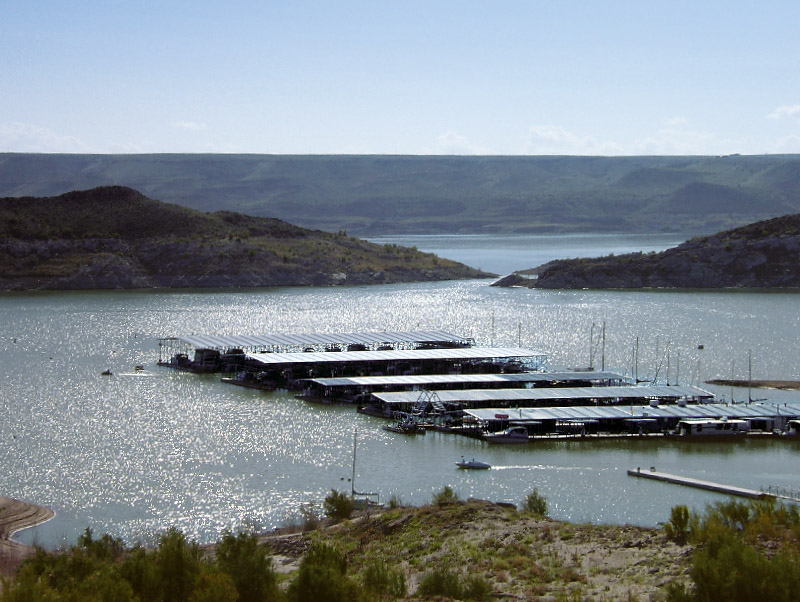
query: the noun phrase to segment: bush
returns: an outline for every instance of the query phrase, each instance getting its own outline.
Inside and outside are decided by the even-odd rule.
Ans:
[[[396,598],[402,598],[406,596],[407,592],[407,587],[405,575],[399,568],[390,566],[387,562],[381,559],[375,559],[368,564],[365,568],[362,581],[365,590],[371,594],[381,596],[390,596]]]
[[[694,552],[690,574],[694,585],[688,589],[677,583],[670,584],[665,591],[668,602],[700,602],[766,600],[777,602],[796,600],[800,585],[800,541],[797,537],[800,515],[795,509],[788,510],[772,501],[760,501],[747,504],[735,501],[718,503],[708,508],[703,516],[690,515],[685,507],[673,507],[670,520],[664,529],[677,540],[688,537],[698,546]]]
[[[171,527],[165,534],[160,537],[158,549],[156,553],[157,573],[164,599],[174,602],[181,602],[188,601],[189,596],[194,588],[196,580],[200,572],[200,553],[199,546],[194,542],[189,542],[181,531]]]
[[[424,596],[442,596],[450,598],[459,599],[463,598],[463,591],[460,580],[459,575],[452,570],[440,567],[428,572],[422,579],[417,590],[417,595]]]
[[[355,602],[358,598],[358,592],[355,586],[346,576],[346,559],[338,550],[326,544],[317,542],[313,545],[301,562],[297,575],[289,586],[287,593],[289,599],[298,602]]]
[[[352,498],[346,494],[332,489],[331,492],[324,500],[324,509],[327,516],[336,520],[342,520],[350,518],[354,509],[354,502]]]
[[[489,582],[479,575],[471,575],[467,577],[463,592],[462,598],[466,600],[473,600],[481,602],[491,599],[492,595],[492,588]]]
[[[231,578],[238,594],[238,602],[265,602],[279,599],[277,580],[267,546],[259,544],[257,538],[251,534],[240,533],[236,536],[226,531],[216,550],[216,559],[219,569]]]
[[[439,506],[457,502],[459,499],[458,494],[456,494],[450,486],[445,486],[441,491],[434,495],[433,501],[434,505]]]
[[[533,492],[528,495],[523,506],[524,510],[539,517],[545,517],[547,513],[547,501],[545,497],[538,493],[538,489],[534,488]]]
[[[670,520],[664,526],[666,537],[679,545],[685,545],[688,540],[689,533],[690,515],[688,507],[681,505],[671,508]]]

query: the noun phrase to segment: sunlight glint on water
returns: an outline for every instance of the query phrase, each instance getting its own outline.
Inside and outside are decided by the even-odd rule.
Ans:
[[[552,365],[586,366],[590,360],[589,336],[592,324],[606,323],[606,367],[630,373],[633,342],[640,337],[640,377],[652,374],[669,341],[671,382],[696,383],[716,376],[746,378],[748,350],[752,349],[754,378],[800,379],[800,296],[786,293],[702,293],[551,291],[492,288],[482,281],[363,287],[288,289],[230,292],[110,292],[0,295],[0,358],[4,372],[0,426],[2,464],[0,494],[51,506],[59,513],[52,522],[23,533],[19,538],[52,546],[73,539],[87,526],[132,540],[146,540],[173,524],[201,541],[212,541],[225,529],[275,526],[298,518],[301,505],[321,501],[332,488],[349,491],[354,429],[358,429],[357,489],[422,505],[447,483],[461,495],[520,503],[535,487],[546,497],[554,517],[578,521],[654,524],[665,519],[671,506],[681,502],[701,508],[715,495],[626,477],[626,469],[643,466],[749,487],[772,485],[800,488],[796,474],[798,443],[785,441],[753,441],[738,445],[713,446],[641,441],[544,443],[523,447],[493,447],[477,441],[435,433],[410,439],[380,430],[381,421],[356,414],[352,408],[306,404],[285,393],[264,393],[221,384],[216,377],[180,373],[156,367],[158,337],[192,333],[232,334],[442,329],[471,335],[484,344],[529,346],[549,352]],[[500,468],[484,472],[457,471],[453,462],[461,456],[478,457]],[[797,393],[767,392],[771,401],[799,400]],[[138,363],[147,366],[143,374],[133,372]],[[112,377],[99,376],[108,367],[115,373]]]

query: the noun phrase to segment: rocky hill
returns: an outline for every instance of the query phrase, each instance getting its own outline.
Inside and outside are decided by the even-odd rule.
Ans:
[[[382,234],[592,232],[670,232],[703,235],[800,210],[800,155],[657,157],[484,156],[278,155],[187,154],[83,155],[0,153],[0,196],[53,196],[69,191],[113,184],[133,187],[149,197],[203,211],[231,210],[249,215],[275,217],[303,227],[368,236]]]
[[[365,284],[486,277],[491,275],[417,250],[390,245],[376,245],[347,235],[307,230],[276,219],[252,217],[232,212],[206,213],[153,200],[128,187],[112,186],[42,198],[0,198],[0,290],[137,288],[156,287],[258,287],[288,285]]]
[[[800,288],[800,213],[759,222],[706,237],[693,239],[671,249],[658,253],[638,253],[597,258],[557,260],[528,271],[537,275],[533,280],[519,274],[511,275],[495,284],[502,286],[527,286],[533,288],[564,289],[587,288],[619,289],[642,288]]]

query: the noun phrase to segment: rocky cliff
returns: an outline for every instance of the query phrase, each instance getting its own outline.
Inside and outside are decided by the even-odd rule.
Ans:
[[[759,222],[706,237],[693,239],[663,252],[646,254],[640,253],[585,259],[557,260],[529,271],[538,274],[536,279],[508,278],[495,283],[501,286],[527,286],[533,288],[561,289],[580,288],[624,289],[637,288],[800,288],[800,213]]]
[[[127,187],[103,187],[46,198],[0,198],[0,290],[137,288],[156,287],[256,287],[294,285],[366,284],[485,277],[490,275],[449,260],[394,245],[377,245],[346,235],[307,230],[271,218],[257,218],[230,212],[205,213],[151,200]]]

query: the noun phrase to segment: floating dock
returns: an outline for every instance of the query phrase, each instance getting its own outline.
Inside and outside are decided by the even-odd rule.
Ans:
[[[644,470],[638,468],[634,470],[628,470],[627,473],[630,476],[654,480],[707,490],[728,495],[753,499],[774,499],[776,496],[767,492],[746,488],[727,485],[699,479],[655,471],[654,469]]]

